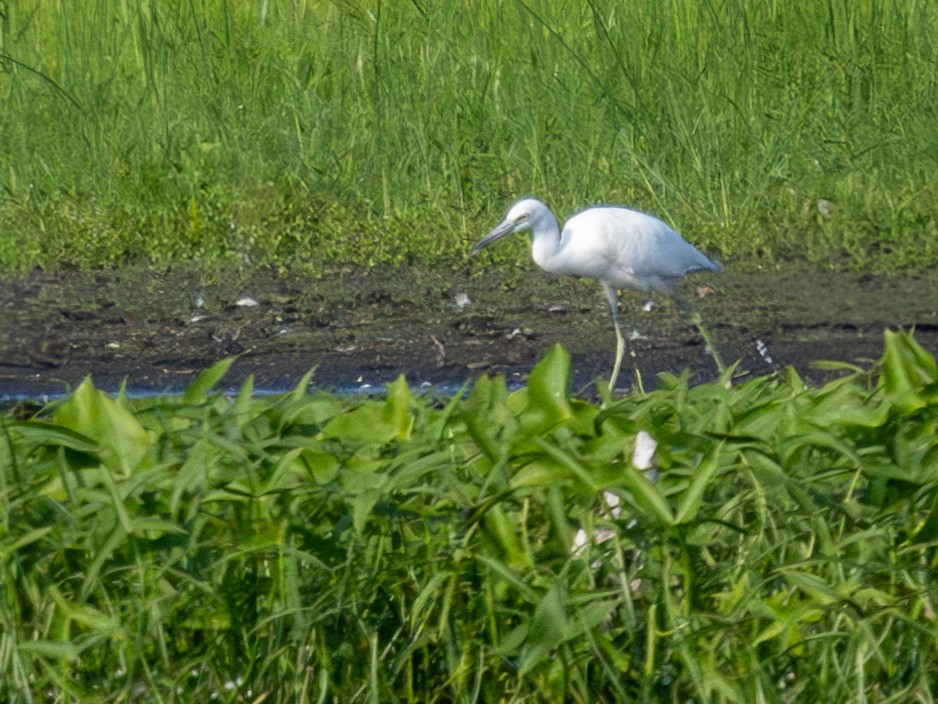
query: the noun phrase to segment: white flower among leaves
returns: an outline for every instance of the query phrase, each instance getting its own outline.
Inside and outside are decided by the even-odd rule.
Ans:
[[[632,466],[636,469],[649,472],[649,478],[654,482],[657,478],[657,472],[654,468],[654,460],[658,442],[647,432],[641,429],[636,437],[631,460]],[[609,515],[613,518],[619,518],[621,513],[619,496],[606,490],[603,494]],[[580,553],[588,543],[587,533],[581,528],[577,532],[574,538],[572,549],[575,554]],[[616,534],[612,528],[600,528],[593,531],[593,543],[599,544],[610,539]]]

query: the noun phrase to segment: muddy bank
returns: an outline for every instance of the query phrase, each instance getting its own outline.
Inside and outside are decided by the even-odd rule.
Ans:
[[[229,378],[233,384],[253,373],[257,388],[290,389],[304,373],[315,366],[314,388],[354,389],[368,383],[376,387],[404,373],[412,384],[459,384],[482,373],[501,374],[522,382],[538,358],[557,341],[573,354],[575,389],[611,371],[614,343],[609,312],[598,284],[550,277],[532,267],[510,272],[477,269],[457,272],[418,268],[329,271],[320,277],[284,276],[268,271],[210,277],[185,268],[161,271],[140,267],[103,272],[40,273],[0,279],[0,397],[66,392],[89,374],[101,388],[116,390],[124,377],[137,392],[170,391],[185,387],[196,373],[222,357],[238,356]],[[822,379],[809,365],[818,359],[866,365],[881,355],[884,327],[916,327],[916,338],[933,354],[938,353],[938,274],[926,271],[892,276],[827,272],[794,267],[771,271],[730,266],[722,277],[694,277],[687,283],[726,361],[741,359],[740,370],[758,375],[789,363],[810,379]],[[715,374],[697,331],[666,302],[645,311],[646,297],[625,292],[621,306],[622,323],[646,382],[660,371],[690,368],[699,380]],[[632,379],[624,366],[620,386]]]

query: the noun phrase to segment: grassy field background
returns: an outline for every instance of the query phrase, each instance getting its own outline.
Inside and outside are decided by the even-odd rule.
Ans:
[[[938,7],[926,0],[797,3],[493,0],[487,2],[263,0],[259,2],[108,0],[7,0],[0,15],[0,270],[58,266],[101,267],[132,259],[319,268],[331,262],[458,264],[474,240],[521,194],[537,194],[564,214],[597,201],[629,204],[665,218],[699,246],[721,258],[776,260],[794,257],[833,266],[890,269],[938,262],[938,198],[933,176],[938,170],[938,46]],[[488,255],[509,260],[525,256],[519,244]]]

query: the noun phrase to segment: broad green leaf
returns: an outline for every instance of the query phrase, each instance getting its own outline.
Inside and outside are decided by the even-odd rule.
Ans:
[[[511,630],[501,638],[494,649],[495,653],[502,657],[511,657],[515,656],[524,644],[528,636],[530,625],[530,621],[524,621],[518,626]]]
[[[254,387],[254,378],[253,374],[249,374],[244,380],[240,387],[231,409],[231,415],[235,420],[238,426],[241,427],[250,419],[253,401]]]
[[[778,620],[771,622],[753,639],[753,645],[758,645],[764,642],[771,641],[792,628],[791,624]]]
[[[813,574],[799,570],[789,569],[780,570],[785,579],[793,585],[815,599],[821,606],[841,602],[845,597],[821,578]]]
[[[130,522],[132,532],[137,535],[150,533],[167,534],[186,535],[187,531],[177,524],[155,517],[131,517]]]
[[[50,594],[57,607],[65,618],[75,622],[88,629],[110,634],[120,630],[119,624],[114,618],[87,604],[81,604],[70,601],[64,596],[58,588],[51,587]]]
[[[508,518],[501,506],[493,503],[485,512],[483,518],[483,524],[487,530],[486,531],[493,539],[499,547],[511,566],[530,567],[531,563],[530,556],[523,548],[514,524]]]
[[[542,662],[552,650],[562,643],[567,629],[567,620],[563,593],[559,587],[553,586],[542,598],[535,611],[528,632],[523,655],[521,659],[520,670],[522,674],[528,672]]]
[[[284,421],[288,424],[298,424],[319,426],[340,415],[346,410],[340,402],[333,396],[323,393],[318,393],[292,402],[284,412]]]
[[[309,386],[317,367],[313,367],[304,374],[288,395],[289,399],[296,403],[301,403],[309,393]]]
[[[380,499],[382,495],[379,491],[367,491],[349,498],[349,502],[352,508],[353,525],[358,532],[363,531],[366,523],[374,507]]]
[[[74,661],[79,658],[81,651],[79,647],[73,643],[69,642],[45,640],[31,640],[29,641],[21,641],[16,644],[16,648],[19,653],[26,655],[36,655],[57,660]]]
[[[458,411],[472,382],[468,378],[449,400],[440,413],[434,415],[431,421],[427,425],[427,437],[439,445],[446,445],[445,441],[446,433],[452,431],[451,420],[458,416]]]
[[[85,597],[99,582],[99,576],[104,563],[110,559],[114,552],[128,539],[128,528],[122,523],[114,527],[109,535],[95,547],[93,558],[84,570],[81,594]],[[128,523],[130,519],[125,519]]]
[[[32,443],[65,447],[93,455],[101,449],[99,443],[82,433],[53,423],[36,420],[10,422],[7,427],[18,435]]]
[[[502,429],[512,436],[513,423],[507,402],[508,396],[504,378],[492,379],[484,375],[476,380],[459,416],[466,425],[469,436],[491,464],[495,464],[509,451],[504,443],[499,443],[496,439]]]
[[[365,494],[371,494],[384,490],[391,480],[387,473],[379,470],[386,468],[387,463],[380,461],[355,461],[349,460],[340,470],[337,479],[343,491],[347,498]]]
[[[512,475],[508,485],[512,491],[526,489],[534,487],[541,487],[557,485],[570,479],[571,475],[570,471],[561,464],[549,458],[538,457],[533,459]]]
[[[412,398],[405,378],[402,374],[396,381],[387,384],[388,394],[382,412],[385,423],[394,431],[394,438],[401,443],[409,437],[413,425],[414,419],[411,413]]]
[[[586,488],[592,491],[599,490],[589,471],[578,458],[551,443],[551,442],[535,436],[534,441],[542,450],[546,454],[556,462],[561,465],[567,468],[573,476],[577,478]]]
[[[901,410],[910,411],[920,408],[928,402],[921,391],[938,380],[938,365],[933,357],[915,341],[911,334],[905,331],[892,331],[887,329],[884,333],[885,341],[885,350],[883,358],[883,376],[886,393]]]
[[[666,526],[673,526],[675,522],[674,514],[666,499],[657,486],[646,477],[644,472],[637,470],[630,465],[624,465],[621,479],[636,506],[651,518]]]
[[[620,605],[619,601],[615,599],[607,599],[601,600],[593,599],[585,605],[573,610],[563,635],[564,640],[572,639],[601,626]]]
[[[491,570],[508,584],[519,591],[525,598],[531,600],[535,598],[535,593],[531,586],[515,572],[512,568],[501,561],[491,556],[479,553],[472,555],[477,561],[488,566]]]
[[[94,388],[90,379],[86,379],[61,406],[56,409],[53,415],[54,422],[94,440],[102,446],[100,455],[103,463],[114,471],[128,472],[138,467],[148,452],[149,442],[147,433],[132,412],[118,405],[104,393]]]
[[[397,419],[387,412],[385,403],[372,400],[368,400],[358,407],[347,410],[331,419],[323,429],[323,437],[330,439],[338,439],[346,442],[384,444],[389,442],[398,436],[400,429],[396,423]]]
[[[914,536],[914,542],[917,544],[930,543],[938,541],[938,491],[933,490],[930,494],[930,507],[928,515],[920,524]]]
[[[177,471],[170,499],[170,510],[174,516],[179,509],[184,494],[202,491],[208,484],[210,479],[213,475],[213,470],[220,453],[216,445],[200,438],[191,449],[185,461]]]
[[[299,455],[298,459],[306,468],[311,474],[315,481],[320,484],[325,484],[331,482],[337,476],[340,465],[339,459],[334,455],[309,449],[302,449]]]
[[[4,544],[0,544],[0,562],[4,561],[12,554],[24,547],[41,539],[54,529],[48,526],[31,530],[17,537],[9,543]]]
[[[564,492],[559,484],[556,483],[548,489],[547,500],[548,515],[550,516],[552,529],[560,545],[565,546],[572,545],[574,533],[564,505]]]
[[[199,373],[183,394],[182,398],[182,402],[186,404],[197,404],[205,401],[208,393],[214,386],[219,383],[226,374],[236,359],[237,358],[231,357],[219,361],[207,369]]]
[[[801,453],[818,448],[828,448],[845,459],[854,467],[862,465],[861,460],[849,443],[831,432],[822,429],[812,432],[797,435],[783,439],[779,444],[778,453],[786,467],[798,463]]]
[[[539,434],[573,417],[574,413],[569,399],[570,378],[569,374],[570,358],[569,353],[559,344],[553,346],[541,361],[533,369],[529,378],[527,388],[527,402],[519,418],[521,424],[530,434]]]
[[[889,406],[869,397],[869,393],[855,384],[847,383],[839,379],[813,395],[813,403],[803,406],[800,414],[802,420],[823,428],[834,426],[848,426],[855,425],[867,427],[879,427],[888,419]]]
[[[734,435],[739,436],[748,435],[754,439],[770,437],[777,427],[786,402],[778,399],[771,399],[748,408],[738,413],[733,431]]]
[[[694,520],[701,505],[704,492],[708,487],[713,477],[719,468],[718,460],[720,456],[721,446],[717,446],[708,454],[694,470],[690,484],[680,497],[680,502],[673,521],[678,524]]]
[[[439,598],[441,594],[445,592],[446,583],[453,577],[449,572],[438,572],[431,576],[427,582],[423,585],[420,592],[417,596],[412,605],[411,614],[411,625],[415,625],[417,619],[422,619],[426,616],[426,611],[431,608],[431,604]]]

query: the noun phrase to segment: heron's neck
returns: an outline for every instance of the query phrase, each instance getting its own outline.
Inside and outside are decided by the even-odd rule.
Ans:
[[[560,247],[560,228],[555,218],[549,211],[541,214],[536,222],[532,223],[532,255],[534,260],[541,268],[550,271],[550,261]]]

